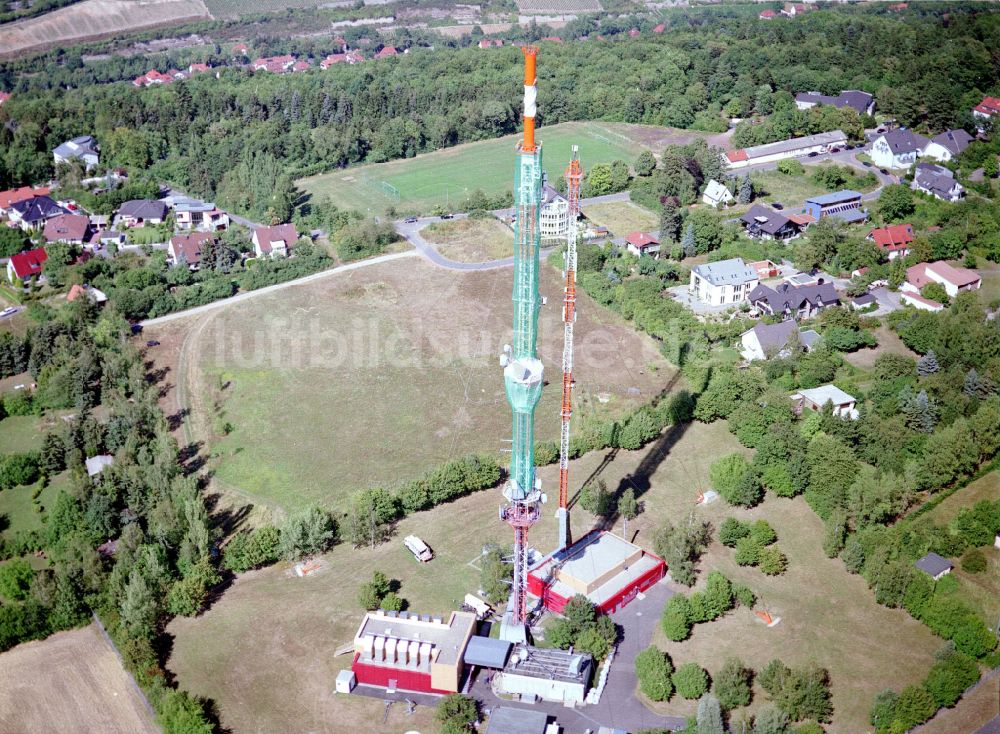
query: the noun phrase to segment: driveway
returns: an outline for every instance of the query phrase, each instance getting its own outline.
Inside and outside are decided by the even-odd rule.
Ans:
[[[878,306],[877,310],[869,314],[864,314],[867,316],[883,316],[888,314],[901,308],[900,293],[889,290],[887,287],[879,287],[868,292],[876,299]]]
[[[666,602],[675,594],[667,577],[611,617],[622,629],[622,637],[600,703],[572,708],[551,702],[528,704],[503,700],[494,695],[489,685],[477,678],[470,693],[483,702],[486,709],[498,706],[542,710],[555,718],[568,734],[582,734],[587,731],[596,731],[601,726],[632,732],[648,729],[666,729],[678,732],[686,726],[686,718],[679,716],[661,716],[651,711],[635,697],[637,682],[634,670],[634,662],[637,654],[649,646]]]

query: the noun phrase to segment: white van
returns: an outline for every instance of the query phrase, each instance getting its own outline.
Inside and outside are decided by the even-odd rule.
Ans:
[[[430,548],[417,536],[411,535],[405,537],[403,542],[406,547],[414,556],[419,562],[427,562],[433,559],[434,555]]]

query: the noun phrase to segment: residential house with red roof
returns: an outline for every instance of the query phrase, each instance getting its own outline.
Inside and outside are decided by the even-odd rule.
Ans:
[[[647,233],[637,231],[628,234],[625,238],[627,249],[630,253],[637,256],[646,255],[657,255],[660,250],[660,241]]]
[[[211,67],[205,63],[193,63],[189,65],[187,72],[191,75],[198,73],[204,73],[210,71]]]
[[[234,57],[239,56],[243,57],[247,57],[249,50],[247,44],[243,43],[238,43],[232,47],[232,53]]]
[[[356,50],[348,50],[345,54],[346,60],[348,64],[354,64],[363,62],[365,60],[363,55],[360,51],[355,49]]]
[[[376,58],[380,59],[395,56],[399,53],[394,46],[385,46],[376,54]]]
[[[905,281],[900,288],[903,293],[920,295],[920,291],[926,286],[933,283],[941,284],[949,297],[954,298],[961,292],[977,290],[981,287],[982,280],[980,275],[974,270],[953,266],[943,261],[929,263],[925,262],[907,268]]]
[[[323,59],[320,63],[320,69],[326,70],[336,63],[347,62],[347,55],[343,53],[336,54],[330,54]]]
[[[254,230],[252,237],[256,257],[270,257],[279,256],[284,257],[288,256],[291,247],[298,238],[298,232],[293,224],[283,224],[269,227],[259,227]]]
[[[1000,118],[1000,98],[988,96],[984,96],[983,100],[972,109],[973,116],[984,122],[991,121],[995,118]]]
[[[482,38],[478,43],[478,48],[484,49],[494,47],[502,47],[504,43],[503,39],[498,39]]]
[[[43,232],[46,242],[62,242],[70,244],[82,245],[89,239],[90,221],[87,216],[74,214],[62,214],[46,221]]]
[[[773,19],[778,16],[775,11],[770,9],[759,12],[759,19],[764,20],[769,20]]]
[[[788,17],[795,17],[804,14],[807,10],[807,6],[802,3],[788,3],[786,2],[781,13]]]
[[[633,28],[629,30],[628,34],[630,38],[634,38],[638,37],[642,34],[641,33],[640,29],[636,28]]]
[[[6,101],[10,99],[11,95],[10,93],[0,91],[0,106],[2,106]]]
[[[202,250],[207,242],[214,241],[214,235],[206,232],[193,232],[195,233],[176,235],[170,239],[168,247],[168,256],[170,263],[176,266],[183,264],[194,270],[200,267]]]
[[[251,65],[252,69],[256,71],[266,71],[272,73],[284,73],[290,70],[296,62],[295,57],[290,55],[282,55],[273,57],[262,57],[255,60]]]
[[[890,260],[900,257],[905,257],[909,252],[908,246],[914,241],[915,237],[912,224],[898,224],[880,228],[874,228],[869,232],[867,239],[874,242],[881,251],[885,252]]]
[[[169,73],[162,73],[154,69],[140,76],[133,80],[133,85],[137,87],[147,87],[155,85],[172,84],[176,77]]]
[[[298,60],[292,65],[291,70],[293,73],[297,72],[301,72],[308,71],[311,67],[310,61],[304,60]]]
[[[9,258],[7,266],[7,278],[13,284],[19,282],[25,283],[33,277],[40,275],[47,258],[47,254],[43,247],[16,254]]]
[[[44,187],[34,188],[27,186],[3,191],[0,191],[0,215],[6,216],[11,208],[13,204],[28,200],[36,196],[47,196],[51,193],[49,188]]]
[[[656,34],[662,34],[665,30],[665,24],[661,23],[653,27],[652,32]]]

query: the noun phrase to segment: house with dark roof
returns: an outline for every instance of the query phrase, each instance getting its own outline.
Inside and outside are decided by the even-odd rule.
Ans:
[[[46,221],[43,232],[46,242],[64,242],[70,244],[82,245],[89,239],[90,221],[88,216],[72,214],[62,214]]]
[[[861,193],[853,190],[844,190],[828,194],[812,197],[805,201],[805,211],[816,221],[824,217],[834,216],[848,223],[864,222],[867,218],[867,214],[862,208],[863,197]]]
[[[29,251],[18,253],[10,257],[7,264],[7,278],[13,284],[26,282],[34,276],[40,275],[47,258],[47,254],[44,248],[38,248]]]
[[[803,92],[796,94],[795,99],[796,107],[800,110],[805,110],[820,105],[832,106],[839,109],[848,108],[854,109],[860,115],[873,115],[875,110],[875,103],[873,95],[859,90],[845,90],[835,96],[824,95],[817,91]]]
[[[861,310],[866,309],[874,305],[877,305],[877,300],[871,293],[867,293],[854,297],[849,301],[849,305],[852,310]]]
[[[753,239],[776,240],[784,241],[797,238],[801,233],[803,227],[781,213],[759,204],[755,204],[739,219],[744,227],[747,236]]]
[[[213,234],[205,232],[196,232],[192,233],[176,235],[170,239],[168,246],[168,259],[174,266],[185,265],[194,270],[200,267],[202,250],[207,243],[215,239]]]
[[[762,284],[758,285],[748,296],[751,306],[761,314],[797,320],[811,317],[827,308],[840,305],[840,298],[833,284],[821,278],[814,284],[797,286],[784,281],[773,288]]]
[[[917,158],[928,144],[928,139],[907,129],[899,128],[882,134],[873,141],[870,153],[873,162],[878,166],[884,168],[907,169],[915,163]]]
[[[540,234],[543,239],[565,237],[568,231],[569,223],[569,204],[568,199],[552,186],[543,183],[542,200],[539,215]]]
[[[10,222],[27,231],[41,229],[48,220],[68,213],[64,208],[60,206],[49,196],[35,196],[12,204],[8,214]]]
[[[126,227],[140,227],[148,224],[155,225],[162,223],[166,218],[168,209],[164,201],[154,200],[131,200],[123,203],[119,209],[118,213],[120,225]]]
[[[8,213],[13,204],[31,199],[36,196],[46,196],[50,194],[50,189],[44,187],[34,188],[27,186],[3,191],[0,191],[0,214],[5,215]]]
[[[946,559],[935,552],[930,552],[915,562],[914,565],[917,569],[931,576],[934,580],[938,580],[952,571],[953,565]]]
[[[919,163],[916,167],[914,177],[911,188],[939,199],[951,202],[957,202],[965,196],[965,188],[955,180],[953,172],[945,167],[928,163]]]
[[[892,260],[898,257],[904,257],[909,253],[908,246],[915,238],[912,224],[898,224],[880,228],[874,228],[869,232],[867,239],[874,242],[881,251],[887,254],[888,259]]]
[[[820,335],[812,330],[801,331],[794,320],[788,320],[775,324],[759,323],[741,335],[741,353],[748,362],[776,357],[787,357],[796,349],[801,347],[808,351],[819,341]]]
[[[84,135],[72,139],[56,147],[53,153],[55,164],[68,163],[72,160],[80,160],[88,171],[99,164],[99,149],[96,141],[91,135]]]
[[[253,230],[252,240],[257,257],[287,257],[293,244],[298,238],[298,234],[294,224],[283,224],[269,227],[259,227]]]
[[[946,162],[959,155],[965,150],[974,139],[970,134],[963,129],[957,129],[944,132],[932,138],[922,150],[921,156],[934,159],[940,162]]]

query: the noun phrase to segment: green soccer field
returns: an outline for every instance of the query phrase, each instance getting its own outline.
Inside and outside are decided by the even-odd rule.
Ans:
[[[401,211],[426,213],[438,204],[455,208],[473,191],[480,189],[488,195],[494,195],[513,187],[514,147],[519,136],[512,136],[466,144],[407,159],[344,169],[299,180],[297,186],[312,195],[314,201],[327,200],[341,208],[355,209],[367,214],[380,214],[391,205]],[[629,135],[602,123],[565,123],[540,129],[538,134],[543,144],[543,164],[553,184],[563,172],[570,158],[572,144],[578,145],[585,170],[595,164],[621,159],[631,164],[640,152],[646,148],[639,135]]]

